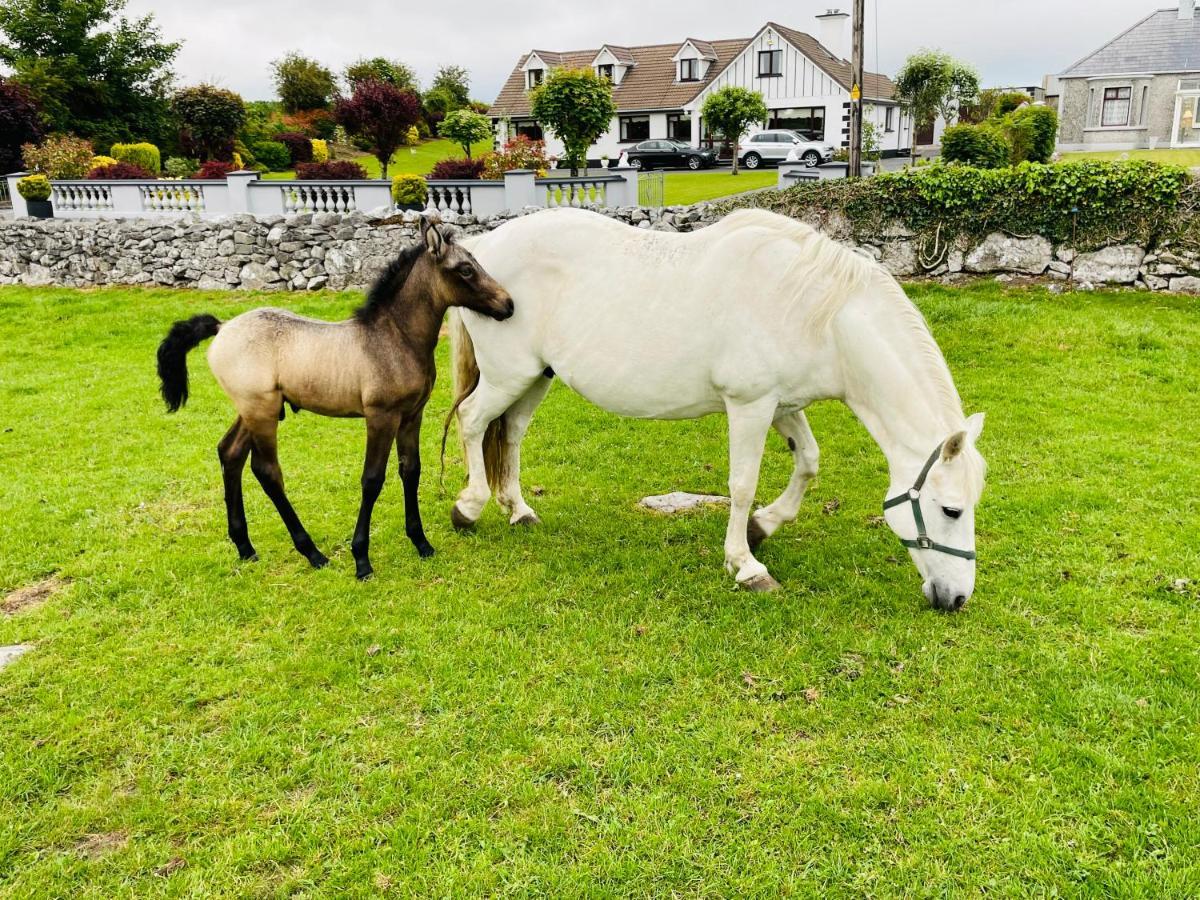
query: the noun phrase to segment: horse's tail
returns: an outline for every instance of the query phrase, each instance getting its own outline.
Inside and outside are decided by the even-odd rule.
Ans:
[[[448,320],[455,401],[444,422],[441,450],[441,465],[439,481],[444,477],[446,447],[450,426],[463,402],[473,393],[479,384],[480,374],[471,338],[457,309],[451,309]],[[488,426],[483,443],[485,463],[489,485],[495,490],[499,486],[506,462],[506,455],[504,438],[506,429],[505,416],[502,415]]]
[[[189,319],[174,323],[157,350],[157,369],[161,384],[161,393],[169,412],[176,412],[186,403],[189,393],[186,355],[203,341],[216,335],[222,325],[213,315],[203,314]]]

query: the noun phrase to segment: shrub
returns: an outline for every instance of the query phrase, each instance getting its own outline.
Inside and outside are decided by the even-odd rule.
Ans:
[[[486,179],[495,180],[503,178],[504,172],[525,169],[537,172],[546,172],[550,166],[543,141],[535,141],[523,135],[519,135],[506,142],[501,151],[486,154],[482,159],[484,165],[482,177]]]
[[[152,180],[156,176],[139,166],[123,162],[118,162],[112,165],[95,167],[87,173],[87,179],[92,180]]]
[[[1007,166],[1011,163],[1012,146],[1006,135],[999,127],[989,124],[977,125],[955,125],[946,129],[942,138],[942,159],[948,162],[955,162],[979,168],[989,169]]]
[[[485,162],[481,159],[445,159],[438,162],[434,167],[429,177],[433,180],[479,180],[482,176]]]
[[[169,157],[164,164],[164,172],[168,177],[176,179],[187,179],[193,177],[200,166],[200,162],[195,159],[176,157]]]
[[[328,144],[327,140],[315,139],[311,142],[312,152],[312,159],[314,163],[324,163],[330,161],[330,156]]]
[[[276,136],[275,140],[287,146],[292,164],[309,163],[313,161],[313,153],[311,139],[306,135],[296,132],[282,132]]]
[[[326,109],[313,109],[300,111],[282,116],[282,124],[287,131],[298,132],[312,138],[327,139],[331,137],[336,126],[332,113]]]
[[[35,143],[41,140],[44,134],[40,107],[33,94],[23,86],[0,77],[0,176],[17,170],[21,165],[21,146],[27,143]]]
[[[198,179],[207,180],[224,180],[228,174],[236,170],[235,166],[229,162],[213,160],[204,163],[194,177]]]
[[[246,121],[247,114],[243,98],[236,93],[206,83],[178,91],[172,99],[172,109],[180,124],[179,141],[185,152],[203,159],[229,159],[233,142]]]
[[[151,143],[143,142],[130,144],[114,144],[110,152],[112,156],[120,162],[124,162],[139,166],[157,176],[161,171],[161,158],[159,149]]]
[[[35,174],[19,179],[17,183],[17,189],[22,198],[28,201],[44,201],[49,199],[51,195],[51,183],[45,174]]]
[[[424,207],[428,198],[428,189],[425,179],[418,175],[408,174],[397,175],[392,184],[392,197],[395,204],[409,206],[417,205]]]
[[[1019,129],[1023,137],[1028,143],[1028,149],[1024,158],[1037,163],[1048,163],[1054,154],[1058,127],[1058,116],[1055,110],[1046,106],[1037,106],[1030,105],[1021,108],[1009,114],[1006,119]],[[1024,161],[1015,158],[1014,162]]]
[[[33,172],[44,174],[51,179],[80,179],[86,174],[90,167],[94,153],[90,142],[70,135],[52,135],[39,146],[25,144],[22,149],[24,164],[27,169]]]
[[[119,162],[114,158],[109,156],[97,155],[92,158],[90,163],[89,170],[93,169],[106,167],[115,165]]]
[[[338,100],[335,109],[335,119],[351,135],[368,141],[373,153],[380,162],[383,177],[387,177],[389,163],[396,150],[404,144],[410,128],[417,122],[421,113],[421,102],[415,93],[381,81],[368,81],[357,84],[351,97]]]
[[[284,171],[291,165],[291,155],[286,145],[276,141],[261,141],[253,144],[252,151],[256,160],[274,171]]]
[[[364,180],[368,177],[364,167],[352,161],[328,161],[321,163],[302,163],[296,166],[297,180]]]
[[[420,131],[416,125],[414,125],[409,127],[407,133],[406,131],[404,142],[406,146],[415,146],[421,142],[421,135]]]

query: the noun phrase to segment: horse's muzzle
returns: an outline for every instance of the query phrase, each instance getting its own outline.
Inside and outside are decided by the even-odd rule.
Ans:
[[[963,608],[969,598],[967,594],[955,590],[949,586],[936,580],[926,581],[922,591],[933,607],[944,612],[958,612]]]
[[[490,313],[491,317],[498,321],[504,321],[512,317],[515,310],[515,306],[511,297],[506,297],[502,304],[501,303],[498,310]]]

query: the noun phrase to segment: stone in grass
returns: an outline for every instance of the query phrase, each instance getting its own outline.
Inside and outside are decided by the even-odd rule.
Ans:
[[[13,662],[26,653],[33,649],[31,645],[12,645],[8,646],[0,646],[0,670]]]
[[[664,495],[644,497],[640,502],[641,507],[663,514],[671,515],[711,506],[724,506],[729,504],[729,499],[725,497],[712,495],[702,495],[683,492],[675,492]]]

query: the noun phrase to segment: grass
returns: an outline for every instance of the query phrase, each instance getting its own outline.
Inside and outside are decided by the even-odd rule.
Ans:
[[[0,619],[0,645],[29,641],[37,648],[0,674],[0,896],[495,896],[961,896],[965,895],[1194,896],[1200,889],[1200,640],[1199,466],[1200,316],[1193,301],[1128,293],[1059,296],[990,284],[911,288],[948,357],[969,411],[986,409],[990,483],[980,513],[977,594],[962,615],[936,615],[920,600],[918,578],[891,534],[873,523],[886,488],[882,455],[841,405],[822,403],[810,412],[824,464],[799,519],[761,553],[785,591],[769,597],[739,594],[721,568],[724,518],[718,511],[665,520],[638,511],[638,497],[674,489],[723,492],[725,422],[661,423],[618,420],[556,385],[525,443],[525,482],[545,527],[513,531],[491,507],[474,535],[453,534],[436,480],[437,425],[449,404],[444,376],[426,416],[423,510],[438,557],[421,563],[404,537],[398,480],[391,477],[376,512],[373,583],[356,584],[347,543],[354,521],[363,438],[361,423],[289,415],[280,440],[290,494],[332,567],[313,573],[291,549],[278,518],[247,475],[248,519],[262,562],[240,565],[226,538],[214,446],[232,416],[197,352],[190,407],[168,418],[155,397],[153,350],[172,319],[208,310],[224,318],[267,301],[332,319],[355,303],[353,295],[257,296],[138,290],[0,289],[2,519],[0,589],[13,590],[54,574],[70,583],[44,603]],[[781,490],[789,472],[785,447],[771,437],[759,498]],[[452,452],[446,484],[461,484],[461,464]]]
[[[463,154],[462,149],[458,144],[445,140],[429,140],[415,147],[402,148],[395,153],[389,166],[389,178],[401,174],[411,174],[428,175],[439,161],[450,158],[461,158]],[[370,178],[377,179],[381,174],[381,168],[377,159],[369,154],[358,156],[353,159],[365,168]],[[294,171],[265,173],[262,178],[269,180],[290,180],[295,178]],[[493,148],[489,139],[473,146],[473,154],[477,155],[488,152]]]
[[[1106,151],[1075,152],[1063,154],[1063,158],[1068,160],[1089,159],[1116,160],[1125,159],[1147,160],[1191,168],[1200,167],[1200,149],[1157,149],[1155,150]]]
[[[778,182],[778,172],[772,169],[753,171],[743,170],[735,178],[727,168],[697,172],[665,172],[664,191],[666,205],[686,205],[762,188],[773,186]]]

